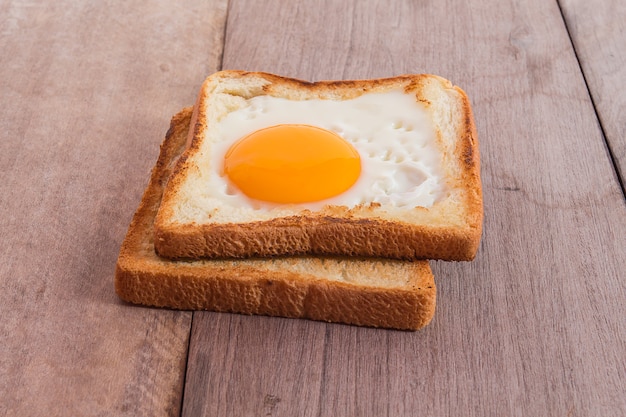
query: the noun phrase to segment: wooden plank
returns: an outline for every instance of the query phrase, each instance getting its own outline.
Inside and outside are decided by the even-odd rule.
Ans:
[[[622,93],[626,82],[626,2],[619,0],[609,0],[598,2],[593,2],[578,0],[561,0],[560,4],[565,19],[592,97],[610,150],[613,156],[622,184],[626,184],[626,96]]]
[[[133,307],[120,302],[114,293],[113,276],[118,250],[148,179],[171,116],[182,107],[193,103],[201,79],[219,65],[225,16],[225,1],[191,1],[181,5],[167,1],[149,0],[118,4],[66,1],[5,1],[0,4],[1,26],[0,111],[0,280],[2,284],[0,299],[0,415],[5,416],[123,416],[179,416],[191,318],[189,313]]]
[[[183,416],[260,415],[273,415],[280,410],[293,411],[302,416],[315,415],[320,403],[320,383],[323,377],[324,368],[320,366],[323,356],[326,327],[323,323],[318,323],[286,319],[211,313],[194,313],[194,329],[190,343],[188,370],[192,379],[186,383],[183,411]],[[299,407],[293,408],[293,402],[297,402]],[[297,363],[297,371],[293,368]]]
[[[577,61],[556,2],[540,1],[414,1],[380,2],[354,1],[260,2],[233,0],[229,6],[223,68],[269,71],[311,80],[389,76],[409,72],[428,72],[443,75],[464,88],[472,99],[481,143],[486,220],[481,252],[473,263],[432,262],[438,286],[438,309],[433,324],[416,334],[291,320],[206,313],[194,315],[183,416],[233,415],[312,416],[325,415],[551,415],[590,416],[623,415],[626,411],[624,392],[626,347],[620,337],[626,330],[623,313],[626,261],[626,210]]]

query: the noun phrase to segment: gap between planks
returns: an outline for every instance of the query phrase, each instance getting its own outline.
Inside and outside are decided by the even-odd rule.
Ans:
[[[563,7],[561,3],[562,0],[556,0],[557,5],[573,51],[585,85],[591,103],[601,132],[603,141],[604,143],[618,183],[622,192],[622,195],[626,201],[626,187],[623,176],[625,174],[620,171],[617,157],[607,137],[606,130],[601,118],[600,115],[596,100],[588,82],[587,76],[581,63],[580,55],[573,38],[572,31],[563,10]]]

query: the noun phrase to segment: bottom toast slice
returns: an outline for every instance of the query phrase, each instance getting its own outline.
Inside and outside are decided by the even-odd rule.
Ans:
[[[173,117],[148,185],[122,245],[115,272],[115,289],[120,298],[131,303],[185,310],[204,310],[308,319],[365,326],[416,330],[428,324],[434,315],[436,300],[436,290],[433,276],[427,261],[402,261],[382,259],[303,257],[233,260],[170,261],[155,254],[153,226],[166,183],[177,158],[184,151],[192,110],[189,106]]]

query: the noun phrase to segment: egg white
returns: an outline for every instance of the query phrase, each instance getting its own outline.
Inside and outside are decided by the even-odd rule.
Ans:
[[[350,208],[360,204],[378,203],[398,207],[430,207],[445,193],[441,166],[442,162],[436,143],[436,134],[426,111],[414,96],[398,91],[365,94],[351,100],[322,100],[316,99],[296,101],[264,95],[245,100],[241,107],[230,112],[211,128],[219,139],[212,144],[208,194],[228,206],[272,209],[276,204],[252,200],[237,189],[222,173],[224,155],[236,141],[257,130],[280,124],[308,124],[335,132],[354,146],[360,155],[362,170],[358,180],[350,189],[334,197],[317,202],[298,204],[299,207],[315,210],[327,205],[338,205]]]

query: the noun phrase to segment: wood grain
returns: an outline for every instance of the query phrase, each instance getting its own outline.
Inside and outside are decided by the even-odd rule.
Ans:
[[[202,78],[219,65],[226,2],[191,1],[183,5],[157,0],[131,2],[77,2],[64,1],[0,1],[2,64],[0,68],[0,177],[0,279],[3,287],[0,296],[0,416],[164,416],[179,415],[191,317],[190,313],[138,308],[122,304],[114,294],[113,275],[119,247],[146,184],[172,113],[193,102]]]
[[[432,324],[416,334],[291,320],[206,313],[194,315],[183,410],[183,416],[235,415],[310,416],[342,415],[385,416],[434,415],[515,415],[616,416],[625,414],[626,347],[620,335],[626,334],[623,310],[626,262],[626,209],[578,63],[556,1],[414,1],[378,2],[354,1],[261,2],[232,0],[229,7],[223,68],[261,70],[312,80],[390,76],[408,72],[428,72],[445,76],[464,88],[472,99],[481,143],[486,214],[483,242],[477,260],[471,263],[432,263],[438,286],[438,310]]]
[[[622,184],[626,184],[626,97],[622,91],[626,77],[626,2],[618,0],[608,0],[597,2],[578,0],[560,0],[560,5],[565,19],[591,94],[609,147],[615,160],[617,171],[621,178]]]

